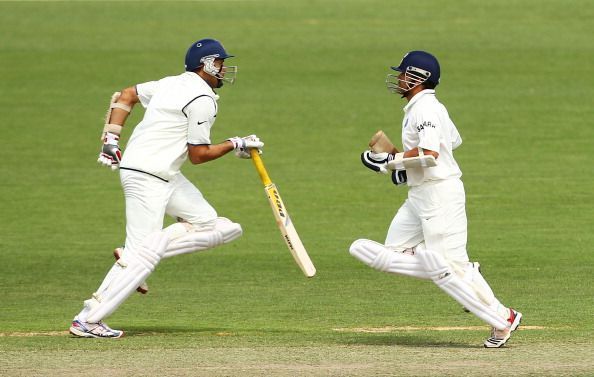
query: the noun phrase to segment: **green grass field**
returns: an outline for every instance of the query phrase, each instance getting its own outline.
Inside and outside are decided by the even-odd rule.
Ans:
[[[142,2],[54,1],[0,2],[0,103],[2,135],[0,177],[0,376],[183,376],[594,376],[593,312],[594,172],[590,158],[594,136],[592,120],[594,5],[588,1],[535,0],[513,1],[267,1]],[[110,251],[124,240],[123,198],[117,174],[96,165],[102,119],[111,93],[123,87],[182,72],[185,49],[202,36],[221,39],[239,67],[238,83],[222,89],[213,141],[256,132],[266,143],[263,158],[317,267],[319,276],[307,280],[294,264],[278,232],[253,164],[228,156],[203,166],[185,166],[184,171],[221,214],[243,224],[244,237],[218,249],[164,261],[148,281],[152,291],[146,296],[134,295],[107,321],[112,327],[127,329],[127,337],[113,341],[74,339],[66,333],[71,320],[100,282],[112,263]],[[386,91],[384,79],[390,65],[398,64],[404,52],[414,49],[431,50],[440,60],[443,74],[438,96],[446,104],[466,143],[455,154],[463,171],[467,194],[470,257],[481,262],[484,274],[502,301],[524,312],[523,325],[503,350],[484,350],[481,345],[490,330],[429,282],[382,274],[365,266],[347,254],[350,243],[359,237],[383,241],[391,218],[406,196],[406,188],[395,188],[386,177],[374,175],[360,165],[359,156],[373,132],[381,128],[398,142],[404,101]],[[129,120],[124,139],[143,114],[139,106]]]

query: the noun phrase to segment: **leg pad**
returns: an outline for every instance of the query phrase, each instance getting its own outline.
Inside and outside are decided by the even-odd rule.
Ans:
[[[498,312],[481,300],[475,289],[466,281],[456,274],[445,259],[438,253],[421,247],[417,247],[416,253],[420,258],[425,266],[435,284],[441,289],[482,320],[494,327],[500,330],[505,329],[509,323]]]
[[[152,272],[162,257],[168,242],[168,238],[164,232],[161,231],[150,234],[140,247],[136,250],[126,250],[121,259],[116,262],[106,277],[109,281],[104,281],[100,288],[93,296],[90,300],[85,301],[85,317],[83,321],[92,323],[96,323],[102,320],[114,312],[125,300]]]
[[[242,235],[242,229],[240,224],[232,222],[228,219],[221,217],[217,218],[213,229],[205,231],[194,231],[190,230],[172,240],[167,247],[163,258],[167,258],[178,255],[183,254],[210,249],[220,245],[228,243],[236,239]],[[178,226],[178,223],[169,227]]]
[[[364,239],[359,239],[352,243],[349,251],[352,256],[371,267],[379,271],[408,276],[423,279],[430,279],[430,275],[426,273],[425,268],[418,257],[411,251],[400,252],[392,250],[377,242]]]

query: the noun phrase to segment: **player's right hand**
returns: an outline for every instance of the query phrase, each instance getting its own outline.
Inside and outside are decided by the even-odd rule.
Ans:
[[[242,138],[234,137],[227,140],[231,141],[233,144],[236,157],[248,159],[251,158],[250,149],[257,149],[259,154],[263,154],[261,148],[265,145],[256,135],[250,135]]]
[[[97,162],[105,166],[111,167],[112,171],[118,169],[120,161],[121,161],[122,153],[119,147],[119,135],[107,132],[104,138],[104,143],[101,151],[99,155]]]
[[[393,183],[398,186],[398,185],[402,185],[407,183],[407,175],[406,170],[393,170],[392,173],[391,178]]]

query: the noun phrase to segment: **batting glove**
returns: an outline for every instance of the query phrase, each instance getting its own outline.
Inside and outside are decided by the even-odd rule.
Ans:
[[[234,137],[226,140],[232,141],[234,148],[234,152],[237,157],[247,159],[251,158],[250,149],[257,149],[259,154],[263,154],[261,149],[264,145],[256,135],[250,135],[242,138],[238,137]]]
[[[372,151],[367,150],[361,154],[361,160],[365,167],[369,168],[377,173],[384,174],[388,174],[387,164],[394,158],[394,154],[389,153],[385,152],[381,153],[375,153]]]
[[[407,180],[407,177],[406,170],[393,170],[391,175],[392,181],[396,186],[406,184]]]
[[[120,161],[121,161],[122,153],[118,145],[119,141],[119,135],[107,132],[104,139],[104,143],[97,162],[103,165],[111,167],[112,171],[118,169]]]

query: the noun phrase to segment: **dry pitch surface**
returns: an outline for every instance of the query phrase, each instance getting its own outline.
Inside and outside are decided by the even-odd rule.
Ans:
[[[57,350],[7,351],[0,353],[2,361],[0,375],[15,376],[49,375],[72,376],[143,376],[147,375],[188,376],[589,376],[594,375],[594,344],[550,343],[531,344],[520,339],[515,342],[513,338],[506,348],[491,350],[484,349],[478,344],[449,343],[417,344],[399,344],[399,336],[405,335],[422,336],[422,332],[443,331],[484,331],[484,327],[393,327],[371,328],[340,328],[333,331],[354,334],[382,334],[393,339],[391,343],[384,338],[379,345],[373,341],[356,344],[288,347],[284,346],[245,346],[123,350],[116,346],[107,350],[61,351]],[[0,338],[11,337],[68,337],[66,332],[38,332],[34,333],[0,333]],[[517,333],[544,329],[539,326],[526,326]],[[234,337],[233,333],[215,333],[220,337]],[[132,336],[158,336],[150,333],[137,333]],[[98,342],[94,340],[73,339],[82,342]]]

